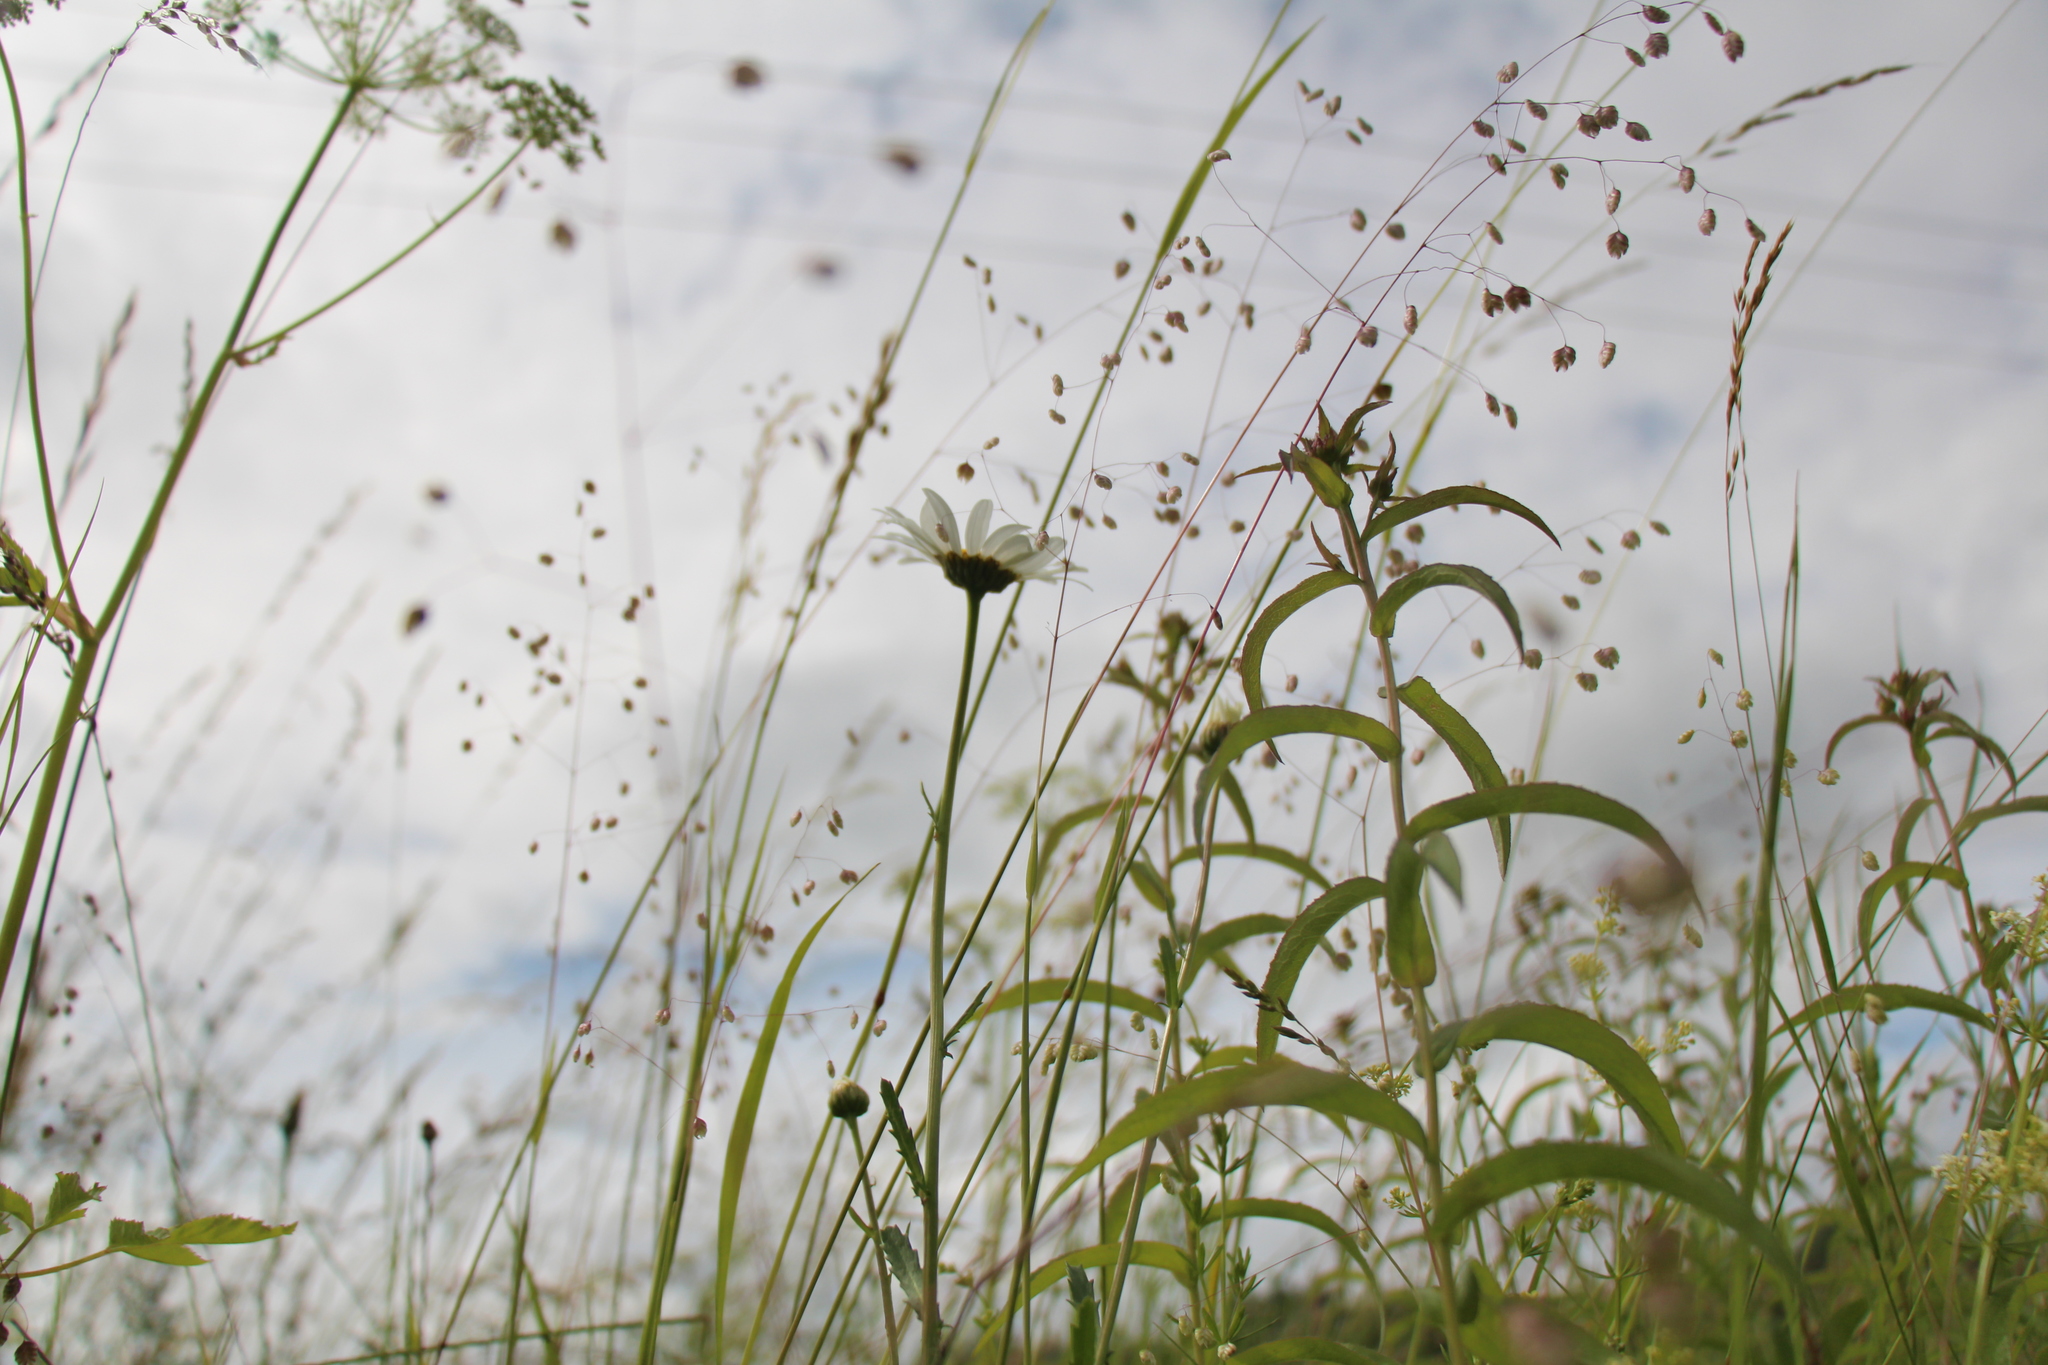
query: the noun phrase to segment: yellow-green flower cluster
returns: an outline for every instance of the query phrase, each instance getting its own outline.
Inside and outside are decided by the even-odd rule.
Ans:
[[[1970,1207],[1997,1195],[2015,1199],[2031,1195],[2048,1196],[2048,1131],[2039,1119],[2023,1115],[2014,1128],[2007,1130],[1982,1130],[1969,1134],[1957,1151],[1935,1163],[1934,1173],[1952,1197]]]

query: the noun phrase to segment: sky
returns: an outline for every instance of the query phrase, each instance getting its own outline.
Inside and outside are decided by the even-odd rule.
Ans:
[[[937,255],[827,565],[831,605],[803,628],[762,763],[778,809],[844,812],[843,836],[810,822],[775,847],[789,885],[877,864],[806,999],[820,1007],[870,977],[924,784],[939,772],[958,649],[957,605],[934,573],[872,558],[876,508],[989,496],[1019,522],[1062,521],[1085,575],[1022,599],[1016,641],[1046,672],[1001,683],[966,766],[991,813],[1135,618],[1233,610],[1251,569],[1284,548],[1282,500],[1244,537],[1269,481],[1211,482],[1273,458],[1329,383],[1332,404],[1360,401],[1413,303],[1427,311],[1379,432],[1416,444],[1434,356],[1462,346],[1454,262],[1496,221],[1488,268],[1544,297],[1472,347],[1415,476],[1425,484],[1484,481],[1538,508],[1564,549],[1465,513],[1426,547],[1500,572],[1552,665],[1521,677],[1499,626],[1440,611],[1399,643],[1524,766],[1552,713],[1542,771],[1635,800],[1702,857],[1740,847],[1735,711],[1693,701],[1762,685],[1796,526],[1801,568],[1797,749],[1807,825],[1851,853],[1909,784],[1896,752],[1851,740],[1832,789],[1810,781],[1827,738],[1896,659],[1950,671],[1966,712],[2008,738],[2036,723],[2048,668],[2048,588],[2041,579],[2048,153],[2030,133],[2048,18],[2022,4],[1733,3],[1714,12],[1744,39],[1737,63],[1694,15],[1643,70],[1635,8],[1423,0],[1326,6],[1085,0],[1049,12]],[[543,158],[361,294],[230,379],[170,511],[99,718],[104,782],[65,866],[66,915],[133,907],[112,939],[142,953],[163,1009],[189,1020],[172,1049],[259,1133],[323,1055],[475,1117],[512,1094],[615,931],[673,816],[725,664],[726,715],[759,679],[858,392],[917,289],[995,84],[1037,10],[1021,3],[534,4],[519,8],[524,72],[561,76],[594,104],[607,155],[571,172]],[[135,307],[64,511],[90,601],[105,593],[173,434],[189,343],[210,355],[270,221],[329,112],[332,92],[276,63],[257,71],[183,30],[139,33],[89,107],[76,92],[31,151],[30,189],[51,242],[38,289],[45,405],[65,450],[127,300]],[[316,178],[265,318],[287,321],[375,267],[475,186],[428,132],[350,130]],[[1109,479],[1077,529],[1048,498],[1164,222],[1269,33],[1300,46],[1232,134],[1187,222],[1223,265],[1207,276],[1169,269],[1077,459]],[[30,126],[133,25],[133,6],[76,0],[5,36]],[[1652,137],[1575,143],[1566,187],[1487,176],[1476,118],[1531,138],[1534,116],[1502,99],[1614,104]],[[1723,387],[1748,220],[1790,236],[1746,350],[1739,497],[1724,503]],[[1341,679],[1337,616],[1268,658],[1313,697]],[[41,512],[19,405],[0,503],[32,548]],[[134,999],[131,962],[101,945],[65,961],[112,1008]],[[2017,899],[2038,867],[2018,832],[1985,845],[1986,883]],[[1170,485],[1203,508],[1170,580],[1153,581],[1178,528],[1152,516]],[[1622,661],[1587,695],[1569,680],[1606,646]],[[1332,299],[1372,316],[1382,343],[1365,352]],[[616,1007],[622,1039],[650,1012],[644,981]],[[1904,68],[1786,105],[1786,97],[1895,65]],[[754,588],[722,644],[736,572]],[[550,948],[560,934],[565,975],[550,1008]]]

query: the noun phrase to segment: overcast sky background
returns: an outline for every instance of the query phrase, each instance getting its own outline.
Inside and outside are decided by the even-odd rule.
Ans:
[[[185,1063],[233,1077],[253,1134],[307,1078],[307,1057],[381,1031],[406,1040],[380,1067],[429,1058],[424,1103],[488,1105],[533,1059],[558,893],[574,975],[607,944],[674,806],[659,793],[703,704],[760,407],[814,395],[774,450],[735,692],[754,686],[827,477],[812,432],[837,453],[847,404],[909,300],[994,82],[1035,10],[1015,2],[706,6],[602,0],[583,29],[557,4],[521,10],[529,70],[560,74],[597,105],[609,157],[572,176],[551,163],[259,366],[235,372],[172,510],[100,719],[111,782],[68,855],[66,887],[121,903],[103,809],[116,808],[142,945],[169,1016],[234,983],[241,1031],[172,1030]],[[1676,30],[1671,57],[1633,74],[1621,47],[1646,31],[1628,16],[1567,75],[1552,53],[1589,21],[1581,6],[1437,1],[1293,7],[1280,39],[1318,27],[1245,121],[1189,221],[1226,267],[1157,292],[1153,312],[1215,300],[1165,366],[1129,355],[1081,463],[1113,476],[1072,553],[1090,572],[1066,597],[1035,588],[1018,619],[1027,656],[1061,634],[1052,723],[1061,723],[1170,546],[1151,462],[1199,451],[1202,477],[1264,461],[1295,432],[1353,329],[1331,318],[1260,409],[1297,336],[1358,253],[1354,206],[1376,227],[1441,152],[1452,152],[1429,204],[1483,185],[1437,244],[1455,254],[1499,202],[1468,131],[1514,59],[1533,99],[1609,99],[1655,134],[1645,148],[1612,133],[1574,153],[1607,158],[1631,252],[1609,262],[1598,167],[1534,187],[1504,216],[1500,270],[1570,304],[1500,328],[1432,440],[1423,483],[1486,481],[1535,505],[1564,536],[1563,555],[1469,513],[1425,549],[1502,570],[1548,654],[1618,647],[1623,666],[1563,702],[1544,772],[1636,800],[1694,851],[1721,847],[1741,810],[1726,744],[1675,745],[1701,685],[1737,688],[1706,656],[1736,646],[1721,509],[1720,393],[1746,216],[1795,231],[1748,361],[1746,425],[1757,562],[1739,542],[1737,609],[1754,651],[1758,573],[1774,614],[1796,507],[1805,572],[1797,749],[1806,768],[1894,658],[1948,669],[1993,734],[2015,738],[2039,716],[2048,669],[2048,586],[2043,579],[2048,153],[2034,133],[2048,20],[2039,6],[1739,2],[1716,10],[1748,45],[1732,66],[1696,17]],[[1142,277],[1147,251],[1276,14],[1271,4],[1077,2],[1052,12],[942,253],[828,565],[839,586],[798,650],[764,768],[786,807],[837,804],[847,835],[808,830],[787,881],[910,856],[919,781],[937,784],[957,651],[957,601],[932,572],[872,563],[859,544],[880,504],[911,506],[924,483],[1032,521],[1076,427],[1048,420],[1055,372],[1077,417]],[[80,575],[99,600],[174,428],[187,320],[204,355],[329,103],[318,85],[149,33],[116,65],[80,145],[41,294],[46,404],[64,438],[125,298],[136,318],[66,524],[96,516]],[[279,322],[376,263],[468,188],[429,137],[402,131],[349,145],[315,189],[324,216],[269,312]],[[1491,728],[1504,763],[1527,763],[1547,684],[1504,672],[1505,632],[1469,617],[1433,644],[1442,616],[1403,647]],[[7,35],[30,123],[133,22],[133,6],[78,0]],[[1848,848],[1908,784],[1904,765],[1872,738],[1838,762],[1849,781],[1799,792],[1808,825]],[[1191,618],[1209,607],[1266,480],[1216,490],[1171,585]],[[1698,166],[1702,190],[1681,196],[1662,166],[1796,91],[1893,63],[1911,68],[1800,106]],[[1023,684],[1003,690],[969,764],[977,780],[1029,769],[1042,714]],[[870,975],[889,898],[861,894],[809,1000]],[[1342,627],[1328,648],[1293,638],[1268,661],[1316,696],[1340,676]],[[1405,248],[1381,240],[1343,293],[1363,311],[1436,216],[1415,209]],[[2038,863],[2015,830],[1978,865],[1988,890],[2017,899]],[[19,419],[3,499],[25,540],[41,520]],[[78,120],[74,101],[32,161],[31,190],[47,205]],[[568,708],[508,627],[568,645]],[[115,1002],[133,1000],[126,961],[96,949],[76,969]],[[1427,365],[1397,370],[1393,431],[1410,442]],[[1395,284],[1374,319],[1390,337],[1439,276]],[[1371,377],[1357,351],[1331,392],[1355,403]],[[1666,521],[1619,574],[1621,532]],[[1294,81],[1344,97],[1334,127]],[[1239,297],[1256,303],[1256,327],[1224,342]],[[619,1032],[638,1034],[646,990],[619,1004]],[[1486,415],[1484,390],[1518,407],[1518,431]],[[1703,190],[1716,194],[1721,229],[1697,233]],[[649,582],[658,593],[632,626],[619,613]],[[1253,541],[1269,551],[1283,523],[1278,504]],[[1581,363],[1556,375],[1549,354],[1569,341]],[[1357,115],[1376,129],[1362,148],[1340,132]],[[1448,343],[1450,307],[1420,337]],[[396,925],[407,951],[378,967]]]

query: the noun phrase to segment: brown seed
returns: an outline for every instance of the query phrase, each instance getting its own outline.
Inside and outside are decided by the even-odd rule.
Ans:
[[[1491,220],[1484,224],[1484,230],[1490,239],[1497,245],[1504,244],[1504,238],[1500,230]]]
[[[1647,64],[1643,54],[1632,48],[1625,47],[1624,51],[1631,63],[1640,68]]]
[[[1745,54],[1745,44],[1741,34],[1732,30],[1723,33],[1721,45],[1723,53],[1731,63],[1738,61]]]
[[[1617,211],[1622,199],[1621,191],[1617,188],[1609,188],[1605,198],[1605,210],[1607,214],[1612,215]]]
[[[1097,472],[1093,477],[1093,480],[1097,486],[1105,490],[1109,489],[1113,486],[1111,481],[1108,476]]]
[[[1576,353],[1573,347],[1567,345],[1560,347],[1553,352],[1552,360],[1555,371],[1562,372],[1569,369],[1576,360]]]
[[[1641,542],[1639,534],[1635,530],[1631,529],[1624,532],[1619,540],[1624,550],[1633,550],[1639,547]]]
[[[1498,154],[1488,153],[1485,159],[1491,171],[1496,174],[1505,176],[1506,168],[1503,160]]]
[[[1384,232],[1389,239],[1397,241],[1404,240],[1407,234],[1404,224],[1396,222],[1387,225]]]
[[[1618,230],[1609,235],[1606,241],[1606,250],[1611,257],[1618,259],[1626,255],[1629,247],[1629,240],[1625,233]]]
[[[1525,668],[1534,669],[1541,667],[1543,660],[1541,650],[1531,648],[1523,650],[1522,661]]]
[[[1482,119],[1473,121],[1471,126],[1473,131],[1483,138],[1492,138],[1497,130],[1493,126]]]
[[[1614,106],[1600,106],[1594,113],[1601,129],[1610,129],[1616,126],[1620,122],[1619,110]]]
[[[1657,32],[1650,35],[1645,42],[1644,49],[1645,55],[1651,58],[1661,58],[1669,54],[1670,48],[1670,41],[1668,35],[1662,32]]]
[[[1353,231],[1363,232],[1367,225],[1367,217],[1362,210],[1354,208],[1351,212],[1349,218],[1349,224]]]
[[[1593,692],[1597,690],[1599,682],[1598,676],[1584,671],[1576,675],[1575,681],[1585,692]]]
[[[1490,317],[1504,309],[1504,303],[1500,296],[1489,291],[1483,291],[1481,303],[1483,314]]]
[[[1642,17],[1647,21],[1654,24],[1662,24],[1669,23],[1671,18],[1669,12],[1658,6],[1645,4],[1642,9]]]
[[[1604,669],[1611,670],[1618,666],[1619,658],[1618,649],[1610,646],[1597,650],[1595,654],[1595,662]]]
[[[1368,348],[1376,346],[1378,332],[1376,327],[1369,324],[1361,327],[1356,339],[1358,345]]]
[[[1507,307],[1511,312],[1532,306],[1533,300],[1531,293],[1525,286],[1511,285],[1504,293],[1503,298]]]
[[[1634,141],[1645,142],[1651,140],[1651,134],[1645,125],[1639,122],[1631,121],[1626,124],[1624,128],[1625,135]]]
[[[1514,61],[1509,61],[1497,72],[1497,81],[1502,84],[1508,84],[1517,79],[1520,73],[1518,63]]]
[[[1568,167],[1561,163],[1555,163],[1550,166],[1550,174],[1556,188],[1561,190],[1565,188],[1569,177]]]
[[[1580,115],[1576,122],[1577,131],[1589,138],[1597,138],[1601,130],[1599,122],[1593,114],[1588,113]]]
[[[1548,118],[1549,111],[1546,106],[1533,100],[1525,101],[1525,108],[1532,117],[1540,121]]]
[[[1128,259],[1118,259],[1113,266],[1114,278],[1121,279],[1127,275],[1131,267]]]
[[[1499,416],[1501,412],[1501,404],[1495,395],[1488,392],[1485,396],[1486,406],[1490,415]]]
[[[1121,213],[1121,222],[1128,231],[1136,231],[1137,223],[1133,214],[1128,210]]]
[[[1048,414],[1050,418],[1054,423],[1064,425],[1067,420],[1064,416],[1055,409],[1049,409]]]
[[[1411,335],[1417,330],[1419,323],[1419,314],[1416,306],[1411,304],[1404,307],[1403,318],[1404,330]]]
[[[1697,222],[1698,229],[1702,235],[1711,235],[1717,224],[1717,216],[1715,211],[1711,207],[1704,209]]]
[[[1604,369],[1611,365],[1617,353],[1616,343],[1607,341],[1602,344],[1599,354],[1599,365]]]
[[[1512,430],[1518,427],[1518,413],[1512,404],[1502,404],[1502,411],[1507,423]]]
[[[1682,166],[1678,173],[1677,182],[1682,192],[1689,193],[1693,188],[1696,182],[1696,176],[1694,170],[1689,166]]]

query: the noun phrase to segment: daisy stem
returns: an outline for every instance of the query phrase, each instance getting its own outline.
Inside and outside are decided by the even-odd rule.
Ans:
[[[981,593],[968,589],[965,638],[958,693],[949,742],[944,782],[934,821],[934,874],[931,906],[929,1060],[924,1164],[930,1193],[924,1208],[924,1249],[922,1323],[923,1357],[927,1365],[938,1365],[943,1335],[938,1313],[938,1272],[941,1229],[940,1186],[940,1126],[945,1057],[944,978],[946,956],[944,950],[945,908],[953,803],[974,665]]]

